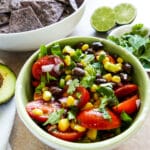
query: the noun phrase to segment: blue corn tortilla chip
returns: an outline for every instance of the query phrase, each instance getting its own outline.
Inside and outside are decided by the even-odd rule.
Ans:
[[[40,1],[36,0],[34,1],[26,0],[22,0],[21,3],[21,5],[25,7],[27,6],[31,6],[34,11],[43,25],[44,26],[46,26],[54,23],[58,21],[62,15],[65,8],[65,6],[61,3],[54,0]]]
[[[10,18],[9,25],[9,29],[11,33],[14,32],[20,32],[32,30],[43,27],[41,23],[35,14],[31,7],[25,7],[27,8],[23,8],[18,10],[12,11]]]

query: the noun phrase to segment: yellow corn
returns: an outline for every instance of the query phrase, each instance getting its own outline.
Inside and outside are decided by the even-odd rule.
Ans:
[[[58,125],[58,129],[63,132],[65,131],[69,128],[70,124],[69,120],[66,118],[62,118],[64,119],[59,120]]]
[[[70,80],[72,78],[71,75],[66,75],[65,80],[66,81]]]
[[[121,82],[121,78],[119,76],[115,75],[112,77],[112,82],[119,83]]]
[[[82,51],[84,51],[88,49],[89,47],[89,45],[87,44],[83,44],[83,46],[81,48]]]
[[[98,87],[96,84],[93,84],[90,89],[92,93],[93,92],[97,92],[96,91]]]
[[[71,56],[73,56],[75,54],[75,50],[69,46],[68,45],[64,47],[63,52],[63,53],[67,53]]]
[[[66,55],[64,59],[65,64],[68,66],[72,65],[71,64],[71,57],[68,55]]]
[[[32,113],[35,115],[39,116],[43,115],[43,111],[40,109],[36,108],[32,110]]]
[[[44,91],[48,91],[48,87],[43,87],[42,89],[43,93]]]
[[[105,62],[104,64],[104,68],[108,71],[115,73],[121,70],[122,68],[122,64],[120,63],[114,64],[110,62]]]
[[[67,75],[72,73],[72,71],[70,70],[65,70],[65,74],[67,74]]]
[[[89,129],[87,132],[87,137],[92,140],[95,140],[97,136],[97,130],[95,129]]]
[[[92,103],[90,102],[86,103],[86,105],[81,109],[85,110],[88,109],[92,109],[94,107]]]
[[[106,64],[104,63],[109,62],[109,57],[106,56],[103,60],[103,64]]]
[[[52,95],[50,91],[44,91],[42,96],[43,100],[48,101],[52,98]]]
[[[75,124],[73,121],[70,125],[70,127],[74,130],[78,131],[79,132],[83,132],[87,129],[86,128],[78,124]]]
[[[112,74],[110,73],[106,73],[108,74],[103,75],[103,78],[107,80],[108,82],[112,80]]]
[[[118,63],[123,63],[123,59],[120,57],[118,57],[117,60]]]
[[[87,64],[83,61],[85,60],[81,60],[80,63],[85,67]]]
[[[74,97],[70,96],[68,96],[66,103],[68,107],[71,106],[73,106],[75,104],[75,100]]]

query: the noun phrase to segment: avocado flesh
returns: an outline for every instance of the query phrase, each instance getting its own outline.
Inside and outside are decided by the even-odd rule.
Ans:
[[[7,66],[2,64],[0,64],[0,104],[4,103],[10,100],[13,95],[14,95],[15,89],[16,80],[16,76],[12,70]]]

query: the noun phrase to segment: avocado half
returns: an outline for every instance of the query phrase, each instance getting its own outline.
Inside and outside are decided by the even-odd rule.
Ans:
[[[0,63],[0,104],[4,103],[10,100],[12,96],[13,96],[15,91],[16,77],[15,73],[7,66],[3,64]]]

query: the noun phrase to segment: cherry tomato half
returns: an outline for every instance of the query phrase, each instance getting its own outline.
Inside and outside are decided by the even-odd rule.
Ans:
[[[38,122],[45,122],[48,118],[49,114],[56,110],[60,109],[60,104],[55,102],[51,103],[44,102],[43,100],[34,100],[36,101],[29,102],[26,107],[26,110],[28,114],[29,114],[32,119]],[[33,113],[34,108],[35,109],[39,109],[42,110],[43,114],[41,115],[40,115]]]
[[[58,69],[55,69],[55,66],[61,64],[64,64],[62,60],[61,61],[60,57],[51,55],[46,55],[48,56],[45,56],[39,59],[33,64],[32,69],[32,73],[33,77],[37,80],[40,80],[42,73],[43,75],[42,70],[42,66],[46,65],[50,65],[50,64],[54,65],[53,69],[50,71],[50,73],[51,75],[56,77],[58,76],[58,72],[56,70]]]
[[[100,130],[108,130],[120,127],[121,123],[120,118],[115,114],[111,111],[109,110],[107,110],[109,114],[111,117],[111,119],[105,119],[100,112],[96,109],[90,109],[92,110],[87,110],[81,111],[77,117],[78,122],[84,127],[86,128],[90,128]]]
[[[75,96],[78,92],[80,96],[79,95],[79,100],[78,107],[81,108],[90,100],[90,95],[87,89],[81,86],[77,87],[75,94]]]
[[[78,132],[74,131],[70,132],[62,132],[55,130],[53,131],[49,131],[49,133],[58,138],[68,141],[75,141],[81,138],[83,134],[83,132]]]

